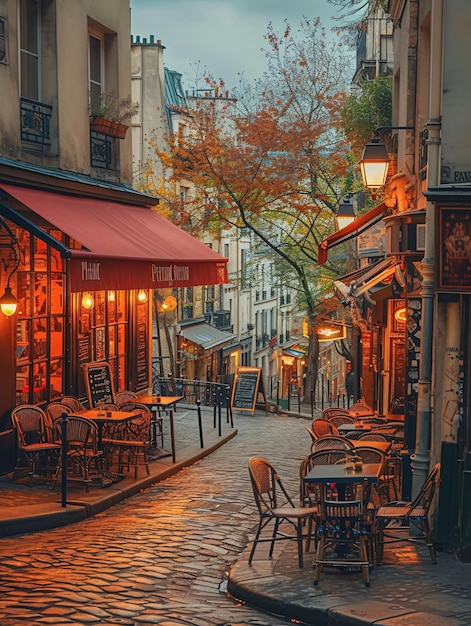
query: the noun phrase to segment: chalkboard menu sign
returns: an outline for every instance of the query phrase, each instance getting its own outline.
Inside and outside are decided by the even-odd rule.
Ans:
[[[90,409],[102,403],[115,403],[115,399],[114,388],[111,371],[110,364],[106,362],[97,362],[93,363],[89,363],[84,366],[84,374],[88,400]]]
[[[257,399],[259,393],[263,394],[264,400],[266,406],[266,396],[261,373],[261,368],[245,367],[237,367],[233,388],[231,404],[232,408],[244,411],[251,411],[253,416]]]

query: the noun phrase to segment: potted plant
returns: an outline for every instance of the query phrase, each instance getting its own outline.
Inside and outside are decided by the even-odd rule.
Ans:
[[[122,139],[124,139],[129,125],[128,123],[137,112],[139,105],[132,102],[131,97],[123,98],[119,98],[113,91],[103,95],[98,99],[91,98],[90,103],[90,128],[92,132],[97,132]]]

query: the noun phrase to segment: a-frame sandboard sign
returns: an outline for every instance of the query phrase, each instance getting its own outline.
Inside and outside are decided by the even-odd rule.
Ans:
[[[261,368],[242,366],[238,366],[236,371],[232,393],[231,404],[232,409],[244,411],[251,411],[253,416],[257,401],[258,395],[262,393],[266,412],[268,415],[268,405]]]

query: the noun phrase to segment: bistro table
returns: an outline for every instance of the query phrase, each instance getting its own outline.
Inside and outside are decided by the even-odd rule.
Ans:
[[[382,467],[381,463],[375,464],[367,464],[363,463],[360,470],[351,469],[345,464],[331,464],[323,465],[317,464],[304,476],[304,481],[308,484],[321,484],[324,488],[330,485],[335,484],[337,488],[339,500],[344,500],[346,487],[358,484],[363,484],[367,483],[369,486],[378,482]]]
[[[391,449],[392,445],[391,441],[373,441],[361,439],[348,439],[353,445],[353,450],[359,447],[363,448],[364,447],[373,448],[382,452],[388,454]]]
[[[119,423],[130,419],[136,416],[134,412],[107,410],[96,408],[98,409],[85,409],[72,414],[88,418],[97,424],[98,428],[98,449],[103,451],[103,427],[105,423]]]
[[[160,410],[164,409],[168,410],[169,416],[170,430],[172,457],[172,461],[176,463],[175,435],[174,430],[174,412],[176,403],[184,399],[184,396],[163,396],[150,394],[152,395],[144,395],[136,397],[136,401],[148,406],[154,415],[154,419],[158,419],[156,413],[160,414]],[[156,445],[155,429],[154,431],[154,442]]]

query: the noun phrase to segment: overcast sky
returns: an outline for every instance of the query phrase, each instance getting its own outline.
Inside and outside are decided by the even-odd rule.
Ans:
[[[154,35],[165,47],[165,64],[168,68],[183,73],[184,88],[194,87],[195,76],[210,73],[217,79],[222,78],[229,89],[237,84],[239,72],[250,80],[262,75],[266,68],[265,58],[261,48],[266,47],[264,38],[268,24],[272,23],[278,32],[283,33],[285,17],[294,30],[305,16],[309,18],[320,17],[322,25],[329,31],[335,23],[331,19],[336,13],[336,7],[323,0],[131,0],[131,31],[134,36],[147,37]]]

